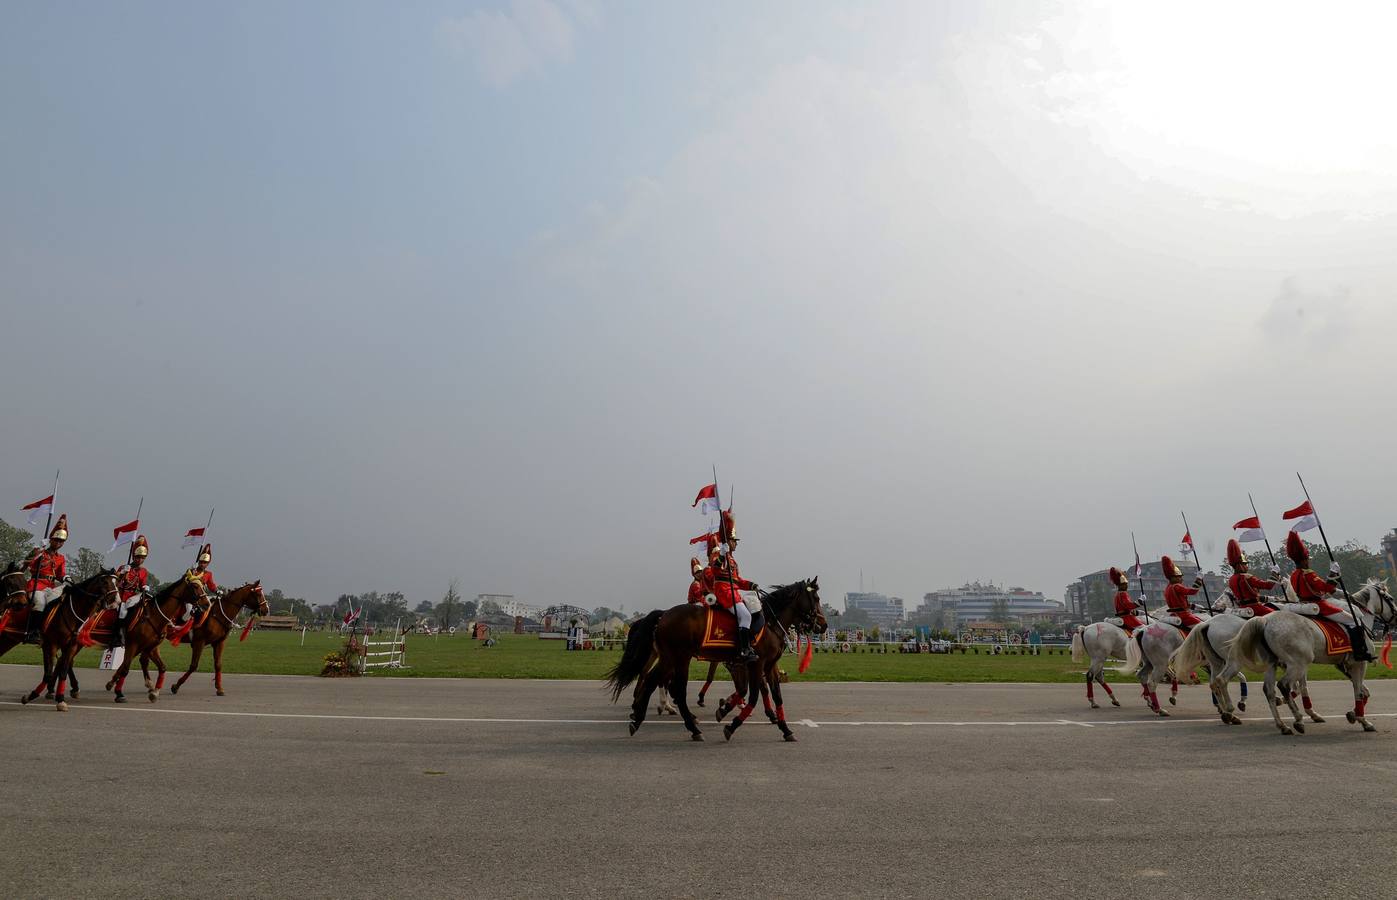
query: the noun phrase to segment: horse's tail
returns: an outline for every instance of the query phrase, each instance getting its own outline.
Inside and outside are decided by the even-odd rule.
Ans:
[[[663,610],[655,610],[631,626],[622,657],[606,675],[606,686],[611,689],[613,702],[617,701],[622,691],[644,672],[645,667],[650,658],[657,624],[663,614]]]
[[[1266,641],[1264,631],[1266,624],[1266,617],[1258,616],[1247,620],[1238,633],[1228,645],[1230,653],[1238,664],[1253,671],[1264,670],[1275,662],[1276,658]]]
[[[1166,670],[1174,677],[1185,676],[1202,665],[1210,662],[1207,651],[1207,640],[1206,633],[1210,622],[1206,621],[1191,630],[1181,645],[1170,655]]]
[[[1140,631],[1133,635],[1127,636],[1126,643],[1126,658],[1123,664],[1114,669],[1118,672],[1124,674],[1136,674],[1143,664],[1144,660],[1140,645]]]
[[[1074,663],[1079,663],[1085,660],[1085,649],[1083,635],[1086,626],[1078,626],[1073,635],[1071,643],[1071,658]]]

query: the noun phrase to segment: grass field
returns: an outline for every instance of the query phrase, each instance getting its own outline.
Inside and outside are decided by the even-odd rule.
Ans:
[[[1036,682],[1081,682],[1084,664],[1073,663],[1068,655],[1045,652],[1039,656],[955,654],[816,654],[807,674],[797,674],[795,657],[788,657],[783,667],[794,681]],[[464,636],[444,637],[411,636],[408,640],[407,669],[370,677],[418,677],[600,679],[619,657],[619,650],[566,652],[561,641],[505,634],[496,646],[487,648]],[[244,643],[230,638],[225,654],[225,673],[319,675],[325,654],[339,649],[344,641],[338,634],[307,632],[302,647],[300,633],[263,631],[252,633]],[[189,663],[189,648],[164,645],[161,652],[171,672],[182,672]],[[38,648],[24,645],[8,652],[0,663],[40,663]],[[88,648],[79,657],[79,667],[95,667],[99,654]],[[1333,667],[1317,666],[1310,672],[1313,679],[1338,678]],[[1393,673],[1379,665],[1369,667],[1369,677],[1391,677]],[[702,678],[707,668],[700,662],[691,667],[691,678]],[[211,654],[205,651],[199,670],[212,672]],[[1134,678],[1108,671],[1108,681],[1131,682]]]

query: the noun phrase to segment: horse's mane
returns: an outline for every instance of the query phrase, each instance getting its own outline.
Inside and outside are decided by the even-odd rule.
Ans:
[[[773,612],[779,614],[798,596],[797,589],[805,587],[808,582],[798,581],[789,584],[773,586],[763,597],[763,603],[769,605],[773,608]]]

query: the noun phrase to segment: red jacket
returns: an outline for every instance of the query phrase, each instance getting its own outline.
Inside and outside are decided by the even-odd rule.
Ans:
[[[742,578],[737,562],[732,556],[724,556],[704,570],[704,582],[709,591],[715,594],[719,605],[730,611],[740,599],[739,591],[753,589],[755,584]]]
[[[1296,569],[1290,576],[1292,586],[1301,601],[1317,603],[1321,615],[1330,615],[1343,612],[1342,608],[1326,600],[1325,597],[1336,592],[1337,586],[1309,569]]]
[[[218,589],[216,584],[210,571],[206,570],[201,573],[193,569],[187,571],[186,576],[203,584],[206,590],[210,592],[214,592]]]
[[[1114,599],[1114,603],[1115,611],[1118,616],[1124,616],[1129,614],[1139,608],[1127,591],[1122,590],[1116,593]]]
[[[705,597],[708,592],[706,585],[696,580],[690,582],[687,598],[687,603],[701,605],[705,604]]]
[[[47,590],[52,588],[66,577],[66,557],[58,552],[43,549],[34,553],[25,563],[25,567],[32,574],[25,591]]]
[[[1164,593],[1167,608],[1172,612],[1189,612],[1189,604],[1188,598],[1198,593],[1200,589],[1188,587],[1182,583],[1174,583],[1167,586]]]
[[[147,586],[148,572],[142,565],[141,567],[123,567],[117,574],[117,585],[120,596],[123,601],[138,593]]]
[[[1239,606],[1258,602],[1260,599],[1259,590],[1269,590],[1274,588],[1280,583],[1259,578],[1248,573],[1237,572],[1229,578],[1228,587]]]

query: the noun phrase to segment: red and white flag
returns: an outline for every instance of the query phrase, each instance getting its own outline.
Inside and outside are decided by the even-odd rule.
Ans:
[[[120,546],[133,542],[139,528],[139,520],[133,520],[133,521],[120,525],[113,529],[114,542],[108,552],[109,554]]]
[[[1254,516],[1242,520],[1234,524],[1233,529],[1239,532],[1236,537],[1239,543],[1262,541],[1267,539],[1258,516]]]
[[[201,545],[203,541],[206,529],[205,527],[199,527],[188,530],[181,545],[182,549]]]
[[[1180,554],[1187,555],[1194,553],[1194,545],[1190,534],[1187,530],[1180,543]]]
[[[704,534],[691,539],[689,542],[691,545],[706,542],[710,537],[714,536],[714,532],[709,531]]]
[[[1135,549],[1135,558],[1134,573],[1137,579],[1141,578],[1143,572],[1141,560],[1138,552],[1138,548]]]
[[[351,625],[357,620],[362,612],[363,608],[362,606],[358,611],[354,610],[351,603],[348,611],[343,620],[343,624],[346,626]]]
[[[31,526],[36,524],[39,517],[52,512],[54,500],[54,496],[50,495],[47,497],[30,503],[22,507],[22,511],[28,512],[27,524]]]
[[[1286,511],[1283,515],[1283,520],[1297,520],[1291,527],[1290,531],[1299,532],[1307,531],[1318,527],[1318,522],[1311,501],[1307,500],[1296,508]]]
[[[708,514],[719,511],[719,507],[716,482],[701,488],[692,505],[698,508],[701,514]]]

